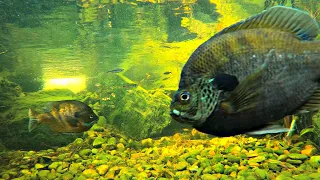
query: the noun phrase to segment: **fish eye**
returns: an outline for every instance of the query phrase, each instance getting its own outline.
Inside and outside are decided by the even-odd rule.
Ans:
[[[74,117],[79,118],[81,115],[81,113],[79,112],[75,112],[74,115]]]
[[[94,118],[94,115],[90,115],[89,118],[92,119]]]
[[[185,102],[189,101],[190,99],[190,94],[187,92],[182,92],[180,95],[180,101]]]

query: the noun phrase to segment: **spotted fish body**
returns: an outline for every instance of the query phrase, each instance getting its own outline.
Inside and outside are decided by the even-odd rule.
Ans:
[[[57,132],[71,133],[82,132],[89,130],[92,126],[98,119],[98,117],[93,111],[90,107],[82,102],[75,100],[66,100],[60,101],[49,102],[45,108],[47,112],[39,113],[30,108],[29,111],[29,127],[28,125],[29,132],[33,131],[37,126],[41,124],[45,124],[49,126],[53,130]]]
[[[320,67],[320,41],[313,40],[319,33],[319,27],[316,21],[306,13],[298,10],[284,7],[275,7],[231,26],[223,30],[198,47],[186,63],[182,71],[178,90],[171,104],[171,114],[173,118],[180,122],[192,124],[197,129],[203,132],[215,135],[224,136],[239,134],[260,128],[273,121],[279,120],[285,116],[293,114],[301,109],[308,110],[314,110],[319,108],[320,93],[319,89]],[[215,83],[220,74],[226,74],[237,78],[239,84],[231,90],[219,89]]]

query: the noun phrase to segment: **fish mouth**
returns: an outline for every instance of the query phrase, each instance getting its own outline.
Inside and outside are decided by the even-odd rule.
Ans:
[[[88,123],[82,122],[82,124],[81,122],[82,126],[87,127],[92,127],[96,122],[97,124],[97,120],[95,120],[93,121]]]
[[[181,123],[189,124],[193,124],[195,122],[192,120],[190,120],[183,117],[185,114],[184,112],[181,112],[175,109],[173,109],[170,113],[171,117],[175,120]]]

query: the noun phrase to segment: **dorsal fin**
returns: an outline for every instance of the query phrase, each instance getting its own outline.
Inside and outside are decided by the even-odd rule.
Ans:
[[[311,15],[306,12],[297,9],[281,6],[275,6],[264,11],[256,15],[250,17],[244,20],[230,26],[217,33],[214,37],[227,33],[245,29],[268,28],[275,29],[291,33],[295,35],[298,39],[303,40],[312,40],[316,38],[320,32],[319,26],[317,22]]]

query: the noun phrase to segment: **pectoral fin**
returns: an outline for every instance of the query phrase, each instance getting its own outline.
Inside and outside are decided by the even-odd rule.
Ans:
[[[33,110],[30,107],[29,110],[29,114],[28,112],[29,117],[28,130],[30,132],[37,128],[39,126],[40,122],[41,121],[37,118],[38,114],[38,113]]]
[[[236,113],[248,110],[253,108],[258,105],[259,102],[258,99],[263,91],[262,86],[262,82],[263,75],[267,69],[267,64],[265,63],[259,71],[250,75],[239,84],[231,93],[230,97],[220,103],[220,108],[221,108],[226,112],[230,114]]]
[[[79,121],[77,119],[71,118],[66,120],[69,125],[73,127],[78,127],[79,125]]]
[[[238,86],[239,82],[237,78],[237,77],[227,74],[219,74],[214,77],[213,84],[220,90],[228,91],[232,91]]]

